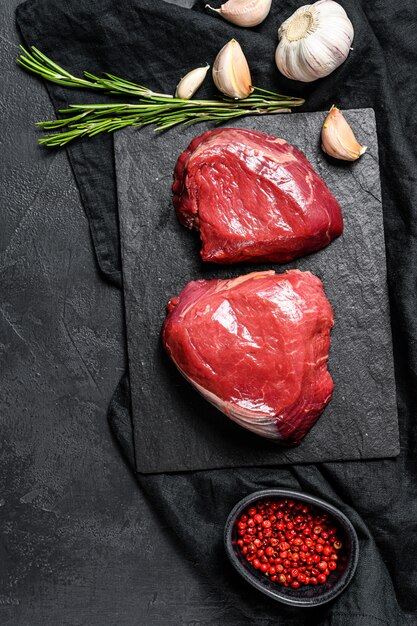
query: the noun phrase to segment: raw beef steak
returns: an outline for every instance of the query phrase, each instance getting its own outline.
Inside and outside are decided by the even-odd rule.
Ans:
[[[343,222],[341,209],[337,201],[303,154],[285,140],[256,131],[244,129],[223,128],[206,132],[192,141],[177,161],[173,182],[174,204],[180,221],[185,227],[199,229],[202,242],[202,260],[223,264],[244,261],[268,261],[284,263],[322,248],[343,232]]]
[[[199,280],[188,283],[178,296],[168,302],[168,314],[163,327],[163,344],[168,354],[184,377],[210,402],[240,425],[262,436],[291,444],[298,444],[317,420],[332,396],[333,382],[326,366],[330,344],[330,331],[333,326],[333,310],[324,293],[321,280],[309,272],[290,270],[281,275],[271,271],[255,272],[229,280]]]

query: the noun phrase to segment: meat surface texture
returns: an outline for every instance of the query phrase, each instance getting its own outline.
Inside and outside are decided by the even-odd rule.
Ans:
[[[245,129],[224,128],[209,131],[194,139],[178,159],[174,174],[173,199],[179,220],[185,227],[199,229],[202,242],[201,256],[203,260],[224,264],[245,261],[269,261],[283,263],[323,248],[343,232],[343,222],[341,209],[337,201],[303,154],[296,148],[282,139],[259,132]]]
[[[170,300],[162,336],[166,351],[184,377],[210,402],[234,421],[259,435],[293,445],[298,444],[317,420],[330,399],[333,391],[333,382],[327,368],[331,329],[333,325],[333,310],[325,295],[320,279],[309,272],[291,270],[280,275],[272,271],[255,272],[229,280],[199,280],[188,283],[178,296]]]

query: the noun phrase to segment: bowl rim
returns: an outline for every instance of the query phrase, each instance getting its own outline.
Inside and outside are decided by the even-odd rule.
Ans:
[[[349,519],[342,511],[323,499],[304,492],[282,488],[270,488],[253,492],[240,500],[233,508],[227,518],[224,533],[224,543],[226,552],[231,563],[240,575],[251,585],[266,595],[278,601],[288,605],[307,608],[314,607],[331,601],[343,592],[352,580],[357,567],[359,556],[359,540],[355,528]],[[272,496],[279,497],[286,497],[301,500],[323,508],[345,525],[350,532],[352,539],[351,557],[349,561],[349,571],[345,581],[335,592],[331,589],[314,599],[290,598],[279,591],[279,587],[275,590],[270,590],[247,571],[238,559],[232,544],[232,533],[234,522],[240,511],[253,502],[263,498]]]

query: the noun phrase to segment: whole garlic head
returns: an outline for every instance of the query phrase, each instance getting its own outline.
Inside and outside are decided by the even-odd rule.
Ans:
[[[349,54],[354,34],[353,26],[342,6],[333,0],[320,0],[314,4],[302,6],[289,18],[281,25],[278,31],[279,42],[276,52],[275,58],[278,69],[288,78],[305,82],[311,82],[317,79],[328,75],[343,63]]]

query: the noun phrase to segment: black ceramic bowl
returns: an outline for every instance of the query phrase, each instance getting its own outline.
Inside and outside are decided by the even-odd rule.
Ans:
[[[224,538],[226,551],[232,564],[243,578],[258,590],[280,602],[294,606],[303,607],[313,607],[331,601],[345,589],[351,580],[356,570],[359,554],[359,544],[357,535],[350,521],[340,510],[328,503],[316,497],[300,492],[282,489],[270,489],[255,492],[241,500],[233,509],[227,519]],[[343,544],[337,569],[331,572],[324,584],[315,586],[309,585],[294,589],[290,587],[285,587],[271,581],[264,575],[252,567],[241,553],[237,543],[238,538],[237,527],[238,517],[252,504],[259,501],[286,498],[313,505],[316,509],[327,513],[334,521]]]

